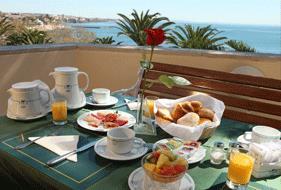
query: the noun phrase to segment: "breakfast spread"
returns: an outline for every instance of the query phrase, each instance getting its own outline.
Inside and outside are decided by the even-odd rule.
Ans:
[[[165,183],[167,183],[178,180],[186,171],[188,167],[188,163],[185,159],[174,154],[171,151],[167,150],[157,150],[148,155],[148,156],[144,157],[143,162],[143,167],[147,175],[154,180],[159,181]]]
[[[99,127],[101,125],[105,128],[115,128],[121,126],[122,126],[128,123],[128,119],[126,117],[122,116],[117,112],[113,113],[97,112],[96,114],[92,113],[88,114],[83,120],[87,122],[89,126],[95,127]]]
[[[212,110],[203,106],[203,103],[199,101],[186,101],[178,103],[173,107],[171,112],[166,108],[159,108],[157,111],[156,116],[160,118],[169,122],[173,122],[181,125],[191,127],[195,127],[204,123],[209,122],[213,122],[214,120],[215,112]]]

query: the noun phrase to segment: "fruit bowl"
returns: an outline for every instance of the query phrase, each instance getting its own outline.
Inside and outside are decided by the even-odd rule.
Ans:
[[[180,181],[185,174],[188,168],[188,164],[186,160],[184,158],[180,157],[178,158],[170,152],[168,151],[155,151],[144,156],[142,159],[141,163],[146,175],[150,178],[150,180],[162,183],[170,183],[178,181]]]

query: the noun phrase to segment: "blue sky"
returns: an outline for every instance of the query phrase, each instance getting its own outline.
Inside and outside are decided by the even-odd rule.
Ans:
[[[129,14],[133,8],[139,11],[149,9],[153,12],[160,12],[163,16],[167,16],[172,20],[177,20],[197,22],[222,23],[237,24],[274,25],[280,25],[281,4],[281,0],[43,0],[0,0],[0,11],[7,12],[28,12],[72,15],[79,16],[90,17],[113,18],[117,18],[117,13]]]

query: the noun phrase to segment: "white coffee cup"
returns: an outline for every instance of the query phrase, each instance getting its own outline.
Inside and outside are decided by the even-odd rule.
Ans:
[[[280,140],[281,134],[279,130],[266,126],[254,126],[252,130],[252,142],[259,143],[273,142],[278,141]]]
[[[107,147],[113,152],[117,154],[124,154],[130,152],[133,148],[135,139],[135,133],[132,129],[126,128],[116,128],[109,130],[107,133]]]
[[[93,102],[95,102],[99,104],[102,104],[107,103],[110,97],[110,90],[105,88],[96,88],[92,90],[92,98]]]

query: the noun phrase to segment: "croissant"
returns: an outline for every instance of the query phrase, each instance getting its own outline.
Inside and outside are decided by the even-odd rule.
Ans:
[[[199,101],[192,101],[190,102],[192,107],[193,107],[194,112],[198,113],[198,112],[203,106],[201,102]]]
[[[211,120],[212,122],[214,117],[214,112],[211,110],[207,108],[201,108],[198,112],[199,116],[202,118],[206,118]]]
[[[187,113],[187,111],[183,108],[181,103],[177,103],[172,112],[171,115],[174,120],[175,121],[176,121]]]
[[[169,121],[173,122],[173,119],[171,115],[169,110],[168,109],[160,108],[159,108],[156,113],[155,116],[156,114],[156,116]]]
[[[183,108],[186,112],[194,112],[193,106],[192,106],[191,102],[187,101],[182,103],[181,104]]]

